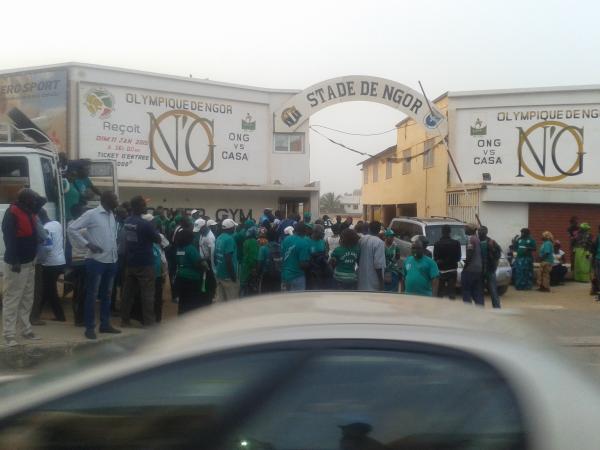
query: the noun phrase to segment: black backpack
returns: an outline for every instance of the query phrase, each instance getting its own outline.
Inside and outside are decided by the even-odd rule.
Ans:
[[[282,268],[283,257],[282,257],[280,244],[276,242],[268,242],[269,254],[269,262],[268,266],[269,268],[268,272],[271,276],[276,277],[280,276]]]

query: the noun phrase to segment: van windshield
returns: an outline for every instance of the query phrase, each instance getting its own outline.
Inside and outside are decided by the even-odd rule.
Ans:
[[[426,235],[429,245],[433,245],[438,242],[442,235],[442,227],[445,225],[426,225]],[[466,245],[467,241],[467,237],[464,229],[464,225],[460,224],[455,225],[450,225],[451,233],[451,238],[459,241],[461,245]]]

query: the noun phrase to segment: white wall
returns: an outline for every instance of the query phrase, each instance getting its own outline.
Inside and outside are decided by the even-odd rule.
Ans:
[[[600,144],[600,123],[598,117],[584,118],[583,110],[597,113],[600,109],[600,89],[596,86],[571,86],[556,88],[544,88],[495,91],[452,92],[448,94],[449,106],[450,148],[464,183],[482,183],[482,173],[490,173],[493,183],[563,185],[597,185],[597,170],[600,165],[600,155],[595,150]],[[471,130],[478,118],[486,128],[485,135],[471,135]],[[519,157],[520,134],[519,127],[528,135],[527,143],[522,144],[523,151]],[[455,171],[451,169],[451,185],[459,184]],[[532,153],[542,160],[546,159],[544,169],[540,168]],[[583,152],[583,162],[579,165],[578,154],[579,146]],[[564,176],[562,172],[571,172],[573,176]],[[555,161],[552,157],[553,147],[555,151]]]
[[[479,214],[482,225],[488,226],[489,236],[495,240],[501,245],[502,249],[506,252],[514,236],[520,233],[520,229],[528,226],[528,203],[518,203],[492,202],[482,201],[480,205]]]
[[[305,134],[305,152],[299,155],[285,154],[275,154],[273,150],[272,129],[273,123],[272,118],[274,112],[298,91],[294,90],[280,90],[250,87],[193,79],[90,65],[70,65],[69,70],[69,139],[72,158],[78,154],[76,149],[80,139],[78,128],[78,116],[88,113],[78,97],[78,83],[82,82],[149,90],[182,95],[192,98],[207,98],[225,101],[247,102],[251,104],[266,106],[268,110],[267,131],[267,144],[259,150],[267,155],[261,164],[266,164],[266,168],[260,168],[261,171],[266,170],[266,185],[272,185],[278,180],[279,184],[297,187],[307,185],[310,181],[310,168],[309,164],[310,150],[308,139],[308,122],[297,130]],[[258,168],[249,167],[249,172]],[[189,180],[182,179],[186,184]]]

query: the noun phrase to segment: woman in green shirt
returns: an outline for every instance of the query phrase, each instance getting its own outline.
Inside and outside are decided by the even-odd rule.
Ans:
[[[360,255],[360,249],[358,245],[359,237],[357,233],[351,229],[347,228],[341,231],[339,245],[331,254],[330,263],[334,270],[333,278],[338,290],[356,290],[358,278],[356,273],[356,269]]]
[[[573,248],[573,258],[574,262],[573,277],[574,280],[580,282],[590,282],[591,278],[592,268],[593,241],[590,232],[591,226],[587,223],[581,223],[572,244]]]
[[[326,290],[332,288],[332,270],[328,263],[328,254],[327,245],[324,239],[324,226],[319,224],[315,224],[308,242],[310,258],[310,263],[307,280],[307,290]]]
[[[175,284],[179,297],[178,310],[178,314],[183,314],[203,306],[210,304],[210,299],[206,291],[203,286],[204,277],[207,268],[206,262],[202,261],[199,251],[193,244],[194,235],[191,229],[183,229],[176,234],[175,242],[176,250],[176,261],[177,265],[175,279]]]
[[[523,228],[521,231],[521,237],[516,241],[517,253],[514,265],[515,277],[515,288],[518,290],[528,290],[532,288],[533,284],[533,253],[536,249],[536,242],[531,238],[529,229]]]
[[[257,269],[258,267],[258,261],[259,247],[257,239],[257,228],[254,225],[246,230],[245,237],[242,247],[242,252],[240,276],[240,287],[241,297],[245,297],[258,294],[259,286],[258,280],[259,281]]]

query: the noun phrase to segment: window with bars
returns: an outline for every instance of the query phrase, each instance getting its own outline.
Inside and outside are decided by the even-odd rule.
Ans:
[[[374,164],[373,165],[373,173],[372,177],[373,183],[378,182],[378,176],[379,168],[377,162]]]
[[[424,145],[423,164],[423,169],[427,169],[434,166],[434,140],[430,139],[425,141]]]
[[[365,165],[363,167],[363,184],[368,184],[369,172],[368,167],[369,166]]]
[[[386,163],[386,179],[388,179],[392,178],[392,170],[393,164],[391,160],[387,158]]]
[[[402,159],[403,157],[402,166],[402,174],[409,174],[411,170],[411,158],[410,160],[411,154],[411,149],[407,149],[402,152]]]

